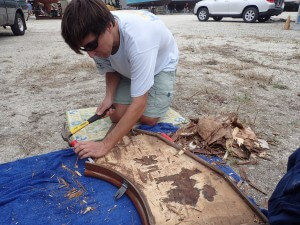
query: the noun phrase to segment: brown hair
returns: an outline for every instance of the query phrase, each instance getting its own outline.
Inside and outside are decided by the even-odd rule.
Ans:
[[[72,0],[66,8],[64,15],[62,19],[61,29],[61,33],[65,41],[70,47],[73,50],[78,54],[82,54],[79,48],[81,43],[86,36],[91,33],[95,35],[99,35],[105,32],[107,27],[111,23],[115,26],[115,21],[113,16],[102,0]]]

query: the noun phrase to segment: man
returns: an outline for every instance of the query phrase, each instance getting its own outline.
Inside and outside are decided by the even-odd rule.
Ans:
[[[81,51],[86,51],[88,55],[94,59],[101,74],[105,74],[106,80],[106,96],[100,105],[97,109],[97,114],[101,114],[114,103],[115,109],[110,109],[107,114],[116,125],[103,141],[99,142],[79,142],[75,147],[75,152],[80,158],[95,157],[100,157],[106,154],[110,150],[130,131],[137,121],[149,125],[155,125],[160,117],[164,116],[172,100],[175,77],[176,66],[178,62],[178,49],[173,36],[163,23],[154,15],[145,11],[117,11],[112,14],[101,0],[73,0],[66,8],[62,21],[62,35],[66,42],[76,53],[81,54]]]

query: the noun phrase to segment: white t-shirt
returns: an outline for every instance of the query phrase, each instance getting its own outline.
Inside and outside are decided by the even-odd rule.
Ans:
[[[172,34],[159,18],[150,12],[144,11],[117,11],[112,12],[118,22],[120,35],[120,45],[118,51],[113,55],[107,58],[94,57],[99,72],[103,74],[116,71],[131,80],[131,96],[134,97],[142,96],[144,94],[151,88],[154,83],[154,76],[162,71],[175,71],[178,60],[178,49],[176,43]]]

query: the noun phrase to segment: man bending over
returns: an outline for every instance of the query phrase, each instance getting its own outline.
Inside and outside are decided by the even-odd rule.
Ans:
[[[80,158],[95,157],[97,158],[103,156],[111,150],[133,127],[137,121],[149,125],[155,125],[159,119],[164,116],[170,106],[173,95],[173,88],[175,80],[176,66],[178,62],[178,49],[176,43],[172,34],[158,17],[146,11],[114,11],[112,14],[101,0],[72,0],[66,9],[62,21],[62,35],[67,44],[77,53],[81,55],[84,50],[95,62],[100,74],[105,74],[106,80],[106,95],[102,102],[97,109],[97,114],[101,114],[114,103],[115,109],[110,109],[107,114],[116,125],[106,137],[103,141],[99,142],[88,141],[84,142],[79,142],[75,147],[75,152]]]

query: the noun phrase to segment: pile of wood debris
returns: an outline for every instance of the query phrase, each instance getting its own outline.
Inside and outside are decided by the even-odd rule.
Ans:
[[[76,198],[82,197],[85,191],[86,193],[87,191],[83,185],[77,180],[77,178],[82,176],[80,172],[75,169],[74,171],[66,166],[67,165],[62,164],[61,167],[67,171],[71,173],[73,182],[79,187],[75,188],[77,187],[72,187],[70,183],[67,182],[64,178],[58,177],[57,178],[60,185],[58,188],[60,189],[62,188],[66,188],[68,191],[65,195],[64,197],[69,199],[70,200]],[[94,207],[86,206],[86,208],[81,210],[80,212],[81,214],[85,214],[91,211],[95,210],[95,208]],[[87,200],[83,199],[80,204],[87,204]],[[77,163],[78,157],[77,159],[74,168],[78,168],[78,164]],[[69,210],[68,208],[70,207],[67,207],[68,211]]]
[[[245,160],[249,160],[258,157],[270,160],[266,150],[269,149],[267,142],[257,137],[250,127],[246,127],[238,121],[238,116],[234,113],[216,117],[211,116],[207,116],[197,119],[191,119],[191,122],[186,126],[178,130],[172,137],[175,142],[180,145],[186,150],[189,150],[195,153],[199,153],[207,155],[215,155],[222,156],[224,160],[230,155]]]

